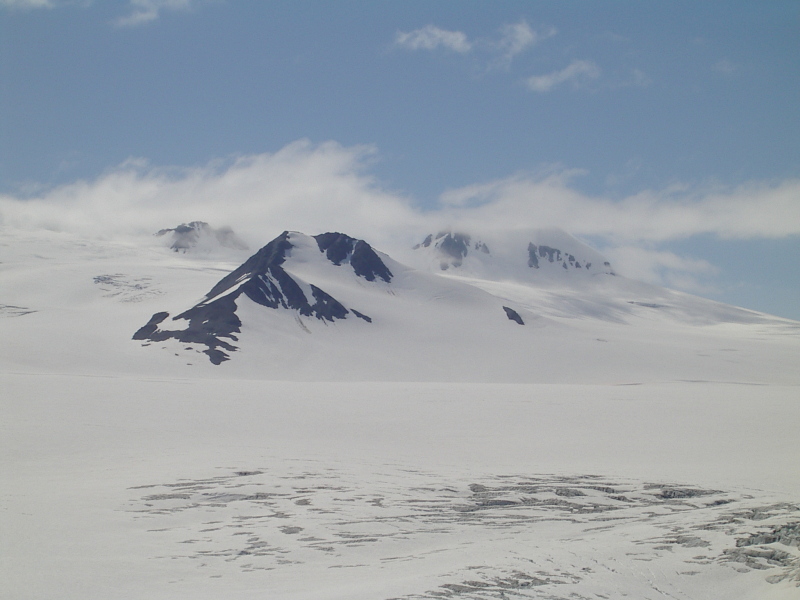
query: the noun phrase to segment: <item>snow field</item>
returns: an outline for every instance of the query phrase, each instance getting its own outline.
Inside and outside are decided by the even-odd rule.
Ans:
[[[520,597],[599,593],[645,598],[791,598],[797,592],[793,562],[756,568],[724,558],[740,538],[799,520],[796,423],[800,415],[793,388],[698,384],[620,386],[321,383],[4,375],[2,455],[5,598],[84,597],[164,598],[188,595],[195,597],[370,598],[497,597],[500,591]],[[797,547],[772,544],[798,559]]]

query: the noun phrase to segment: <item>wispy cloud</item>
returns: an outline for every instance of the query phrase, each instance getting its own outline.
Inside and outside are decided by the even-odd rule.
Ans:
[[[157,230],[193,220],[203,220],[216,227],[229,225],[252,246],[258,247],[287,228],[313,234],[336,229],[367,240],[374,246],[400,258],[429,232],[448,227],[476,233],[517,232],[546,227],[559,227],[575,235],[594,240],[621,274],[705,294],[716,269],[706,260],[678,255],[668,244],[702,234],[731,239],[776,239],[800,235],[800,180],[792,179],[776,183],[755,182],[732,188],[676,186],[661,190],[645,190],[619,200],[580,192],[572,182],[577,172],[564,170],[538,175],[519,175],[451,190],[442,194],[438,207],[423,211],[409,198],[381,188],[367,171],[376,151],[368,146],[345,147],[332,142],[317,144],[299,140],[274,153],[243,156],[191,168],[159,168],[141,160],[131,160],[90,181],[81,181],[44,191],[33,191],[34,197],[0,196],[0,226],[65,231],[98,236],[151,235]]]
[[[441,47],[453,51],[460,53],[466,53],[470,51],[472,47],[466,34],[460,31],[450,31],[442,29],[433,25],[428,25],[422,28],[408,32],[397,32],[395,39],[395,44],[401,47],[411,50],[434,50]]]
[[[115,21],[115,25],[122,27],[132,27],[139,26],[154,21],[159,18],[162,11],[174,11],[187,10],[192,7],[193,0],[129,0],[131,12],[127,15],[119,18]]]
[[[638,246],[614,246],[603,249],[604,255],[628,277],[653,284],[676,288],[697,294],[715,294],[720,291],[706,282],[720,271],[707,260],[680,256],[673,252]]]
[[[570,81],[574,86],[579,87],[584,84],[589,80],[598,78],[600,75],[600,70],[594,62],[585,60],[576,60],[562,70],[543,75],[530,77],[525,80],[526,85],[530,90],[541,93],[549,92],[558,86]]]
[[[164,11],[188,11],[201,0],[128,0],[128,14],[120,17],[113,21],[114,25],[120,27],[133,27],[156,21]],[[7,8],[13,10],[49,9],[58,7],[77,6],[87,7],[92,4],[92,0],[0,0],[0,8]]]
[[[406,236],[409,247],[418,234],[413,224],[420,218],[407,199],[379,189],[365,170],[375,153],[370,146],[343,147],[333,142],[318,144],[298,140],[277,152],[236,157],[190,168],[170,168],[153,166],[143,159],[131,159],[92,181],[76,181],[23,199],[0,195],[0,225],[33,229],[41,228],[98,236],[151,235],[160,229],[193,220],[203,220],[214,226],[230,226],[253,246],[259,246],[286,229],[315,233],[331,230],[342,230],[366,239],[387,240]]]
[[[443,212],[448,212],[452,218],[476,226],[482,223],[498,223],[513,229],[522,222],[519,215],[532,215],[531,220],[544,226],[562,227],[577,235],[601,236],[618,244],[661,242],[683,239],[695,235],[710,234],[727,239],[779,238],[800,234],[800,179],[791,179],[776,183],[753,182],[732,188],[675,185],[663,190],[645,190],[620,200],[583,194],[570,184],[575,172],[566,170],[541,177],[521,175],[447,191],[442,196]]]
[[[484,60],[488,60],[491,67],[508,67],[516,56],[545,39],[557,34],[555,27],[539,31],[533,29],[524,19],[516,23],[506,24],[500,28],[498,37],[479,37],[471,41],[465,32],[447,30],[431,25],[409,32],[397,32],[394,45],[410,50],[431,50],[444,49],[463,54],[474,52],[482,55]]]
[[[527,49],[539,43],[543,40],[556,35],[557,31],[554,27],[543,31],[536,31],[524,20],[517,23],[504,25],[501,30],[501,37],[499,41],[492,44],[495,49],[501,53],[499,63],[505,66],[509,65],[515,57]]]
[[[48,8],[54,8],[56,4],[53,0],[0,0],[0,6],[6,8],[22,10]]]
[[[467,231],[484,231],[488,224],[501,230],[517,230],[533,227],[560,227],[575,235],[594,239],[619,273],[655,284],[678,288],[693,293],[709,294],[716,292],[712,282],[718,270],[706,260],[677,255],[669,249],[671,244],[699,235],[738,240],[777,239],[800,235],[800,180],[792,179],[777,183],[755,182],[733,188],[675,186],[662,190],[646,190],[619,200],[582,194],[569,184],[575,172],[563,171],[540,177],[522,175],[448,191],[442,195],[442,207],[437,216],[442,224]]]

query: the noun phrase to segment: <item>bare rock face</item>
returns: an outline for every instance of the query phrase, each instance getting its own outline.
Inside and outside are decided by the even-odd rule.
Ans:
[[[512,320],[520,325],[524,325],[525,323],[517,312],[511,308],[505,306],[502,307],[506,314],[509,320]]]
[[[339,266],[348,261],[356,274],[371,282],[379,278],[388,284],[394,276],[381,260],[369,244],[362,240],[358,240],[341,233],[324,233],[314,237],[320,249],[333,264]]]

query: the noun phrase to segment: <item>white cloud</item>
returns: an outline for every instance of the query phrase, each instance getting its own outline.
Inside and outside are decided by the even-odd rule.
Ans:
[[[529,221],[545,227],[561,227],[574,234],[600,236],[619,242],[663,242],[703,234],[710,234],[729,239],[778,238],[800,234],[800,180],[792,179],[777,183],[751,183],[732,188],[694,188],[678,185],[662,190],[646,190],[619,200],[586,195],[570,186],[570,179],[580,173],[566,170],[539,177],[520,175],[448,191],[442,195],[443,210],[453,219],[462,219],[471,223],[491,222],[510,228]]]
[[[127,16],[121,17],[115,21],[116,25],[122,27],[130,27],[142,25],[146,23],[151,22],[159,18],[161,12],[165,10],[173,11],[180,10],[187,10],[191,8],[192,0],[128,0],[132,11]]]
[[[55,7],[55,2],[52,0],[0,0],[0,6],[7,7],[7,8],[25,10],[30,9],[51,8]]]
[[[594,62],[583,60],[576,60],[562,70],[539,76],[533,76],[526,79],[525,82],[529,89],[533,91],[542,93],[551,91],[556,87],[567,82],[572,82],[574,86],[579,86],[590,79],[596,79],[600,74],[600,70]]]
[[[490,56],[489,68],[499,67],[508,68],[514,58],[529,48],[548,38],[557,34],[557,30],[552,27],[546,30],[535,31],[524,19],[516,23],[506,24],[499,29],[499,38],[479,38],[471,42],[467,35],[460,31],[450,31],[431,25],[409,32],[396,32],[395,45],[411,50],[433,50],[444,48],[462,54],[467,54],[474,50]]]
[[[507,67],[514,58],[528,48],[547,38],[554,36],[557,32],[555,27],[543,32],[538,32],[532,29],[524,19],[517,23],[504,25],[501,31],[501,39],[494,45],[501,54],[500,62]]]
[[[499,230],[521,230],[534,227],[559,227],[574,235],[595,240],[620,274],[652,283],[701,294],[712,294],[719,292],[709,282],[715,278],[716,270],[708,261],[678,255],[665,249],[669,244],[705,233],[723,239],[776,239],[800,235],[800,180],[789,180],[777,183],[752,183],[731,189],[693,188],[677,185],[665,190],[646,190],[619,200],[582,194],[569,183],[580,172],[564,171],[539,177],[518,176],[448,191],[442,195],[442,208],[437,215],[442,224],[466,231],[486,231],[487,223]]]
[[[299,140],[275,153],[244,156],[191,168],[154,167],[142,160],[131,160],[90,181],[80,181],[48,190],[31,190],[35,196],[23,198],[0,194],[0,226],[30,229],[47,229],[111,238],[124,235],[151,236],[155,231],[193,220],[203,220],[215,227],[229,226],[252,247],[261,246],[287,228],[313,234],[335,229],[363,239],[398,258],[428,233],[447,227],[486,234],[491,230],[521,232],[527,229],[555,227],[596,242],[621,274],[705,294],[716,270],[707,261],[680,256],[664,248],[671,242],[703,234],[732,239],[774,239],[800,235],[800,179],[771,183],[756,182],[732,188],[675,186],[662,190],[646,190],[619,200],[579,192],[571,182],[582,172],[560,169],[534,176],[524,174],[447,191],[434,209],[420,210],[409,198],[381,188],[367,171],[376,151],[368,146],[345,147],[332,142],[317,144]]]
[[[157,20],[163,11],[175,11],[188,10],[200,0],[128,0],[129,14],[115,20],[114,25],[121,27],[132,27],[141,25]],[[58,6],[73,6],[78,5],[87,6],[91,4],[93,0],[0,0],[0,7],[4,7],[21,10],[51,8]]]
[[[428,25],[424,27],[410,32],[397,32],[395,39],[395,44],[410,50],[432,50],[442,47],[460,53],[465,53],[469,52],[472,46],[465,33],[458,31],[450,31],[441,29],[433,25]]]
[[[619,273],[630,278],[658,285],[676,288],[699,294],[716,294],[719,290],[703,281],[718,273],[718,269],[706,260],[679,256],[672,252],[637,246],[619,246],[604,249],[603,253],[611,262]]]
[[[253,247],[262,245],[286,229],[315,233],[338,229],[368,240],[397,239],[409,247],[420,234],[413,227],[421,218],[407,200],[379,189],[363,170],[375,151],[369,147],[345,148],[333,142],[316,145],[300,140],[273,154],[258,154],[186,169],[152,167],[142,160],[130,160],[92,181],[78,181],[26,199],[0,195],[0,225],[30,229],[42,228],[105,237],[125,235],[150,235],[163,228],[194,220],[205,221],[216,227],[229,225]]]

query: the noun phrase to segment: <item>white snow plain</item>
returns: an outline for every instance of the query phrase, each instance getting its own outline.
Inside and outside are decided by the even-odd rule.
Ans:
[[[330,269],[299,248],[287,269],[374,319],[325,323],[243,305],[245,326],[230,361],[214,367],[193,345],[135,343],[130,336],[157,311],[188,309],[247,256],[177,254],[151,242],[86,240],[63,233],[2,230],[0,274],[0,457],[1,599],[196,598],[386,599],[393,598],[573,598],[792,599],[800,596],[800,443],[800,324],[613,277],[552,281],[545,285],[423,274],[392,263],[394,284],[358,288],[345,270]],[[494,309],[499,301],[518,310],[527,324],[521,327]]]

